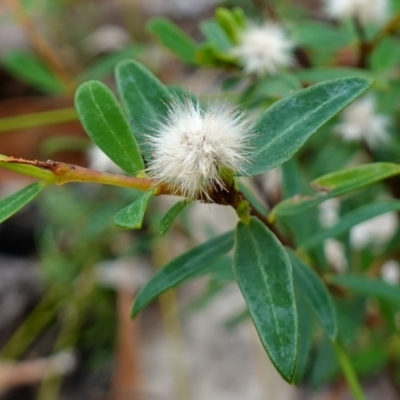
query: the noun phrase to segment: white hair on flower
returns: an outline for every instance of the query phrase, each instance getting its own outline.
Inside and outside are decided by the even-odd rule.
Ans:
[[[188,99],[181,101],[176,99],[170,104],[167,116],[159,125],[154,136],[148,136],[152,157],[146,170],[149,176],[158,184],[168,183],[175,192],[191,199],[196,199],[201,194],[208,195],[209,188],[224,188],[224,183],[220,176],[220,167],[226,167],[237,173],[243,173],[245,165],[248,161],[249,147],[249,140],[252,135],[252,125],[240,109],[223,104],[210,105],[207,109],[203,109],[199,102]]]
[[[329,17],[337,19],[352,18],[357,18],[361,24],[375,24],[379,25],[383,23],[388,19],[389,11],[389,0],[325,0],[325,7],[326,13]]]
[[[232,54],[239,58],[239,62],[243,65],[245,73],[258,75],[271,74],[275,74],[281,69],[290,66],[293,62],[292,52],[294,44],[287,36],[283,27],[275,23],[266,23],[262,25],[250,24],[243,30],[239,34],[239,44],[232,49]]]
[[[391,121],[389,117],[385,115],[376,113],[376,102],[374,97],[370,95],[357,100],[344,110],[341,115],[342,122],[334,128],[334,132],[340,136],[345,140],[351,142],[359,142],[364,141],[372,148],[377,147],[390,141],[390,136],[388,132],[388,129],[391,124]]]

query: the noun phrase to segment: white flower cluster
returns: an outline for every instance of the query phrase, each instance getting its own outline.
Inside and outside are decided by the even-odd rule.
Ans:
[[[360,23],[365,24],[373,24],[380,25],[388,19],[389,13],[389,0],[325,0],[325,7],[326,13],[329,17],[337,19],[353,18],[357,18]]]
[[[201,194],[207,195],[210,188],[223,188],[224,184],[220,176],[220,167],[226,167],[237,173],[243,172],[245,166],[248,161],[249,141],[252,135],[252,125],[238,108],[234,108],[227,105],[211,105],[206,110],[197,102],[188,99],[184,101],[175,100],[170,106],[167,117],[159,125],[154,136],[149,136],[148,138],[152,153],[152,158],[146,171],[156,184],[166,183],[177,193],[191,199],[196,199]]]
[[[374,97],[370,95],[357,100],[344,110],[341,115],[342,122],[336,126],[334,131],[346,141],[353,142],[358,142],[365,141],[370,148],[375,148],[390,141],[390,136],[388,132],[388,129],[391,124],[391,121],[389,117],[385,115],[376,113],[376,102]]]
[[[232,51],[233,55],[239,58],[239,62],[243,65],[245,73],[261,76],[265,74],[275,74],[281,69],[290,66],[293,62],[292,52],[294,44],[287,36],[283,27],[275,23],[266,23],[262,25],[249,24],[240,34],[238,46],[234,47]]]

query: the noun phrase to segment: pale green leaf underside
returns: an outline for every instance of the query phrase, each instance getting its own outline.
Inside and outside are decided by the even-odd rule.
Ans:
[[[164,215],[159,224],[159,230],[160,234],[165,234],[170,228],[175,219],[184,208],[189,204],[190,204],[190,200],[186,199],[178,202],[168,210],[166,214]]]
[[[117,213],[114,219],[114,222],[118,227],[126,229],[141,229],[144,217],[147,207],[149,199],[154,195],[154,189],[148,191],[143,194],[136,200],[134,202]]]

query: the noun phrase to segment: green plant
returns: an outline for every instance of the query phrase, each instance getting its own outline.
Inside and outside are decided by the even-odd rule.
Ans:
[[[294,70],[286,58],[281,66],[275,62],[260,70],[245,65],[241,54],[230,50],[240,43],[240,36],[247,23],[241,9],[218,9],[215,19],[201,25],[206,42],[199,45],[168,20],[156,19],[149,23],[149,30],[184,62],[197,66],[221,68],[234,74],[223,83],[226,92],[244,81],[244,89],[224,93],[233,98],[234,106],[206,104],[181,88],[164,86],[144,65],[134,61],[123,61],[116,67],[116,81],[123,108],[110,90],[98,81],[85,82],[76,92],[75,105],[79,119],[89,136],[127,175],[110,174],[54,161],[41,162],[0,156],[0,165],[39,180],[0,202],[0,221],[5,220],[33,199],[47,186],[77,182],[105,184],[138,190],[144,193],[116,214],[113,222],[124,230],[141,228],[148,204],[155,195],[178,195],[184,198],[175,204],[160,221],[159,233],[166,233],[179,213],[193,202],[212,203],[233,207],[238,215],[237,228],[191,249],[160,269],[138,293],[132,311],[134,317],[162,293],[200,275],[227,271],[228,279],[235,279],[249,309],[238,316],[239,321],[249,313],[265,349],[277,370],[287,382],[301,383],[308,373],[314,385],[336,375],[340,365],[355,399],[364,399],[356,374],[362,372],[363,357],[370,357],[373,369],[392,358],[398,369],[399,343],[396,334],[395,316],[400,302],[400,288],[376,278],[375,268],[398,256],[398,229],[376,254],[372,249],[361,250],[349,240],[349,230],[359,223],[400,208],[396,183],[400,172],[396,150],[400,148],[398,138],[391,138],[392,147],[388,148],[386,135],[373,136],[368,125],[360,132],[350,128],[352,121],[342,113],[343,124],[333,128],[332,118],[369,89],[374,91],[385,111],[394,115],[397,111],[392,103],[398,91],[397,56],[389,59],[381,46],[390,46],[398,15],[370,40],[365,39],[363,21],[356,20],[360,42],[355,41],[356,67],[326,66],[332,51],[353,43],[357,36],[351,26],[344,24],[337,29],[321,22],[294,21],[291,28],[298,45],[298,68]],[[275,204],[261,204],[242,181],[242,177],[256,176],[279,166],[283,169],[283,197]],[[346,250],[351,266],[346,273],[338,274],[324,251],[323,243],[337,237]],[[341,198],[343,215],[329,227],[320,226],[315,207],[334,198]],[[366,312],[366,298],[376,300],[385,323],[374,332],[363,317]],[[366,154],[371,162],[344,169],[357,151]],[[369,348],[364,350],[356,343],[357,329],[368,329]],[[327,138],[328,132],[336,129],[344,138],[357,144]],[[350,106],[368,110],[376,104],[364,98],[364,103]],[[313,344],[319,348],[311,368],[309,355]],[[376,346],[382,336],[390,339],[384,351]],[[314,317],[322,329],[315,339],[313,324]],[[352,344],[354,355],[351,360],[345,347]],[[287,41],[282,51],[292,51],[294,46]],[[379,200],[381,193],[391,194],[394,198]],[[253,121],[249,114],[256,109],[260,115]],[[387,120],[381,116],[379,126],[387,125]],[[329,39],[333,44],[328,50],[325,42]],[[312,192],[304,182],[311,181]]]

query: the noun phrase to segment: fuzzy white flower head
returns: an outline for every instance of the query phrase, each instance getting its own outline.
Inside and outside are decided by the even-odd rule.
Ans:
[[[385,115],[376,113],[376,104],[374,96],[366,96],[353,103],[342,112],[341,117],[343,121],[334,128],[334,132],[340,136],[346,141],[353,142],[358,142],[365,141],[369,147],[373,148],[389,142],[390,138],[388,131],[391,121],[389,117]]]
[[[361,24],[368,24],[370,23],[380,25],[388,19],[389,11],[389,0],[325,0],[325,7],[326,13],[329,17],[337,19],[352,18],[357,18]]]
[[[210,188],[223,188],[224,184],[220,176],[220,167],[226,167],[237,173],[242,173],[248,161],[249,149],[249,140],[252,135],[252,125],[238,108],[234,108],[227,105],[211,105],[205,111],[200,104],[188,99],[182,102],[177,99],[171,104],[166,118],[159,125],[155,136],[148,137],[152,153],[152,158],[146,171],[151,178],[158,184],[167,183],[178,193],[195,200],[200,194],[207,195]]]
[[[287,36],[283,28],[279,25],[275,23],[266,23],[262,25],[249,24],[239,35],[239,44],[232,49],[232,54],[237,57],[244,68],[244,71],[248,74],[262,75],[267,74],[275,74],[281,69],[290,66],[293,62],[292,52],[294,44]]]

